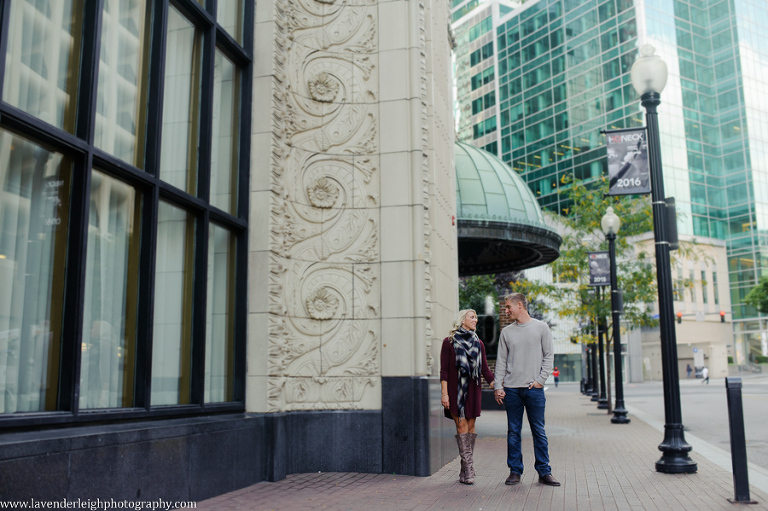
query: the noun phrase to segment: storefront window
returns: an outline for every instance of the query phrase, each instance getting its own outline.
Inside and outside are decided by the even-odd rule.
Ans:
[[[215,224],[210,224],[208,255],[208,288],[206,330],[205,383],[205,402],[231,401],[233,397],[234,353],[233,305],[234,301],[234,238],[228,230]]]
[[[144,167],[144,130],[146,117],[147,71],[148,32],[146,26],[145,0],[105,0],[102,15],[101,49],[97,93],[95,143],[97,147],[118,158],[139,168]]]
[[[4,75],[3,100],[48,123],[72,133],[75,127],[76,95],[80,53],[80,33],[82,29],[82,2],[78,0],[62,0],[58,1],[15,1],[11,3],[6,66]]]
[[[165,91],[163,105],[163,121],[160,172],[161,179],[192,194],[196,193],[197,159],[198,146],[197,141],[200,103],[199,96],[201,53],[201,33],[171,5],[169,9],[167,36],[165,79]]]
[[[85,289],[84,297],[83,338],[81,352],[80,408],[130,407],[133,403],[133,388],[135,359],[137,290],[140,196],[132,187],[99,171],[92,172],[88,225]]]
[[[192,328],[192,289],[193,247],[195,222],[187,212],[164,202],[160,202],[157,235],[157,250],[155,278],[154,322],[152,352],[152,405],[185,404],[190,402]]]
[[[64,279],[60,272],[65,260],[70,196],[71,163],[60,154],[48,150],[8,131],[0,130],[0,413],[55,410],[57,401]]]
[[[238,71],[234,64],[218,50],[216,56],[214,76],[212,160],[211,167],[210,203],[215,206],[227,212],[235,214],[237,203],[237,181],[234,177],[237,175],[239,138],[237,107],[239,103],[239,82]]]
[[[219,0],[217,6],[217,21],[237,42],[242,44],[243,9],[243,5],[242,0]]]
[[[245,353],[244,302],[246,290],[238,284],[247,277],[247,262],[234,256],[247,238],[247,200],[242,185],[250,155],[248,112],[251,107],[252,48],[242,46],[253,27],[244,27],[244,19],[252,19],[255,3],[241,0],[0,0],[0,297],[0,430],[95,421],[107,422],[201,413],[207,400],[223,412],[244,410],[245,365],[234,361],[235,353]]]

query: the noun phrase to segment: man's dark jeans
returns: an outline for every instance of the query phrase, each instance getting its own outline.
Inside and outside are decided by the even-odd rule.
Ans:
[[[535,460],[534,468],[541,477],[551,473],[548,454],[548,443],[545,431],[545,404],[546,400],[543,388],[505,388],[505,406],[508,422],[508,452],[507,463],[511,472],[522,474],[524,469],[521,448],[521,434],[523,410],[525,410],[532,433],[534,446]]]

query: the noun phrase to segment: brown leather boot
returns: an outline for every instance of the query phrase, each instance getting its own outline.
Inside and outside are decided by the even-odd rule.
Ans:
[[[474,478],[472,466],[472,451],[470,435],[469,433],[465,433],[457,435],[460,453],[462,460],[462,465],[464,476],[464,480],[462,480],[460,476],[460,482],[467,484],[474,484]]]

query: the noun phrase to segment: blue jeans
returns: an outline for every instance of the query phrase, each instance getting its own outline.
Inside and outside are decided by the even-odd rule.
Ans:
[[[522,474],[524,469],[521,448],[521,434],[523,411],[525,410],[533,437],[535,460],[534,468],[541,477],[551,473],[551,468],[549,464],[548,443],[545,431],[545,404],[546,400],[543,388],[505,388],[505,406],[508,422],[507,451],[508,449],[507,463],[512,473]]]

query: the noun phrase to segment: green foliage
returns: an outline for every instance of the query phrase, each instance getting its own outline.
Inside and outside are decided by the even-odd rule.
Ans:
[[[755,307],[760,313],[768,314],[768,276],[763,276],[758,283],[746,296],[744,301],[748,305]]]
[[[728,363],[729,365],[734,364],[734,360],[732,356],[728,356],[727,359],[728,357]]]
[[[495,275],[478,275],[461,278],[459,286],[459,306],[461,310],[468,309],[473,309],[479,314],[484,314],[485,310],[486,297],[491,296],[494,304],[498,303],[498,293],[494,285]]]
[[[463,277],[459,280],[459,303],[460,309],[474,309],[480,315],[485,314],[485,309],[486,297],[490,296],[494,305],[494,311],[497,312],[498,304],[500,299],[507,294],[511,292],[511,284],[521,278],[522,272],[507,272],[504,273]]]
[[[768,364],[768,356],[757,355],[755,358],[757,364]]]
[[[566,194],[571,207],[563,211],[567,216],[550,215],[550,220],[562,225],[565,233],[559,258],[549,265],[556,280],[553,285],[520,280],[512,286],[514,291],[525,293],[529,298],[549,305],[550,313],[578,320],[584,325],[593,324],[595,318],[611,318],[610,291],[608,286],[599,291],[589,284],[588,252],[608,250],[608,245],[601,227],[601,219],[610,205],[621,220],[620,230],[615,242],[616,250],[618,287],[623,291],[624,303],[623,321],[631,328],[656,325],[658,321],[651,317],[652,305],[658,299],[654,255],[638,250],[631,244],[633,237],[653,231],[652,209],[649,196],[605,197],[609,184],[606,175],[588,183],[571,179],[567,176],[561,180],[561,193]],[[574,333],[580,342],[594,342],[592,327]],[[693,246],[680,243],[682,255],[691,256]],[[694,283],[682,282],[690,286]]]
[[[572,333],[577,342],[595,343],[593,323],[597,318],[611,319],[610,291],[608,287],[597,288],[589,285],[588,252],[608,250],[608,245],[601,227],[601,219],[610,205],[622,222],[615,242],[616,250],[618,287],[623,291],[624,309],[622,320],[629,328],[656,326],[659,321],[650,316],[658,297],[656,279],[655,254],[636,249],[637,237],[654,231],[650,196],[606,197],[609,186],[607,175],[586,183],[566,176],[561,180],[560,189],[570,206],[560,215],[547,213],[551,222],[562,225],[561,232],[565,232],[559,258],[548,266],[554,275],[555,284],[528,281],[517,274],[488,275],[462,278],[460,285],[460,305],[462,309],[473,308],[483,315],[486,297],[490,295],[496,305],[500,296],[510,292],[521,292],[529,299],[533,316],[551,323],[551,317],[570,318],[578,321],[584,327]],[[680,242],[680,248],[670,254],[673,261],[678,257],[693,261],[698,258],[695,242]],[[675,283],[682,288],[692,288],[697,282],[693,280],[682,278]],[[654,251],[654,243],[650,239],[646,246]],[[606,330],[612,334],[610,322]]]

